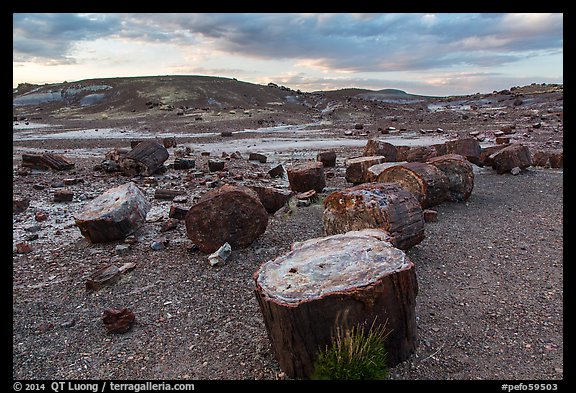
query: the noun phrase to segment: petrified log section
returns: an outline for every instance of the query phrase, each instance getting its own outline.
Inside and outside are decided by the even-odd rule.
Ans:
[[[189,209],[185,217],[187,235],[199,248],[203,253],[211,253],[219,249],[227,241],[234,249],[247,247],[259,236],[265,232],[268,222],[268,215],[257,194],[247,186],[225,185],[219,188],[209,191],[201,197],[199,201]]]
[[[437,147],[438,156],[445,154],[458,154],[463,156],[469,161],[474,164],[478,165],[480,161],[481,147],[477,139],[470,137],[468,138],[463,138],[454,140],[446,141],[444,144],[445,148],[445,152],[439,151]]]
[[[290,189],[296,192],[305,192],[311,189],[313,189],[319,193],[325,188],[326,184],[323,162],[309,162],[307,163],[287,167],[287,173],[290,186]]]
[[[520,144],[512,144],[491,155],[490,158],[491,164],[498,174],[502,174],[511,171],[512,168],[516,167],[523,169],[532,165],[531,156],[529,149],[527,146]]]
[[[367,183],[331,193],[324,201],[323,226],[326,235],[332,235],[357,230],[372,228],[383,229],[389,234],[389,240],[395,247],[405,250],[421,242],[425,238],[423,212],[420,204],[413,194],[406,190],[396,183]]]
[[[485,147],[484,146],[481,150],[479,161],[480,162],[476,165],[483,166],[487,166],[491,168],[492,164],[490,156],[506,147],[510,146],[510,144],[503,144],[501,145],[497,145]]]
[[[324,167],[335,167],[336,165],[336,152],[334,151],[327,151],[325,152],[321,152],[317,154],[317,161],[318,161],[322,162]]]
[[[345,177],[348,182],[355,184],[359,184],[371,181],[370,177],[368,173],[368,168],[374,165],[379,164],[385,162],[385,156],[363,156],[346,160],[346,167],[347,165]]]
[[[366,177],[367,175],[368,182],[376,182],[380,174],[389,167],[401,164],[406,163],[406,161],[399,163],[398,162],[394,163],[386,162],[383,163],[370,166],[367,170]]]
[[[447,154],[437,157],[435,157],[427,161],[427,163],[433,165],[442,171],[447,177],[449,182],[448,193],[448,200],[457,202],[462,201],[466,201],[470,196],[474,187],[474,175],[472,165],[465,157],[457,154]]]
[[[154,196],[155,199],[169,200],[173,200],[176,196],[186,195],[186,191],[182,190],[169,189],[165,189],[157,188],[159,189],[155,189]]]
[[[272,187],[256,186],[250,186],[251,189],[255,191],[267,212],[273,214],[285,205],[293,194],[293,192],[289,190],[285,190]]]
[[[75,215],[75,223],[79,228],[83,236],[93,243],[104,242],[121,239],[132,233],[142,225],[151,206],[140,189],[132,181],[109,190],[87,203],[81,212]]]
[[[539,150],[532,152],[532,165],[550,168],[559,168],[563,167],[563,150]]]
[[[425,162],[430,159],[437,156],[438,154],[434,146],[416,146],[411,148],[407,152],[406,157],[406,161],[411,162]]]
[[[330,344],[337,329],[348,329],[359,325],[380,327],[385,325],[387,358],[389,365],[393,366],[407,359],[415,350],[417,343],[417,331],[415,315],[415,304],[418,288],[414,265],[404,253],[387,242],[387,233],[376,228],[313,239],[294,244],[290,252],[274,260],[264,263],[254,274],[256,285],[255,292],[272,346],[273,351],[282,369],[292,378],[306,378],[311,375],[318,352]]]
[[[130,176],[139,175],[149,176],[161,168],[164,162],[168,159],[169,155],[168,151],[163,145],[153,141],[144,141],[139,143],[128,153],[121,160],[120,165],[123,172]]]
[[[61,170],[68,170],[74,168],[75,164],[67,158],[62,155],[55,154],[49,153],[43,153],[41,154],[22,154],[22,167],[26,167],[31,168],[48,170],[46,169]]]
[[[396,146],[382,140],[374,139],[369,139],[365,147],[363,152],[363,156],[384,156],[384,162],[393,162],[397,161],[397,148]]]
[[[429,207],[436,205],[444,201],[448,198],[449,181],[446,175],[439,169],[433,165],[417,162],[411,162],[409,163],[393,166],[385,170],[378,176],[377,181],[382,183],[387,182],[397,183],[413,194],[420,203],[423,209]]]

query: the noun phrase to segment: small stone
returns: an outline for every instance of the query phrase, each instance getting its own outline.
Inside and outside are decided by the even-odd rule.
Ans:
[[[128,244],[120,244],[115,246],[115,252],[119,255],[125,255],[129,252],[130,248],[130,245]]]
[[[519,167],[515,167],[511,169],[511,173],[512,175],[516,175],[520,174],[521,170]]]
[[[23,254],[30,253],[32,250],[31,246],[28,243],[24,242],[20,242],[16,244],[16,253],[19,254]]]
[[[47,213],[43,211],[39,211],[35,213],[35,220],[39,222],[44,221],[48,219],[48,213]]]
[[[437,215],[437,211],[430,209],[425,209],[424,211],[423,209],[424,221],[427,222],[434,222],[438,221]]]
[[[68,202],[73,200],[74,192],[70,190],[66,189],[61,189],[63,190],[57,190],[54,194],[53,198],[54,202]]]
[[[108,333],[125,333],[131,329],[135,321],[135,315],[130,309],[124,308],[122,309],[106,309],[103,313],[102,320],[106,328]]]

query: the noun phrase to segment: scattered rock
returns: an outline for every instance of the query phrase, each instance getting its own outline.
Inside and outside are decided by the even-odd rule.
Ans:
[[[107,264],[100,267],[87,278],[86,283],[86,291],[96,291],[102,288],[102,287],[111,285],[117,282],[121,277],[121,273],[119,269],[113,264]]]
[[[211,266],[220,265],[224,264],[228,257],[230,256],[232,249],[229,243],[225,242],[219,249],[213,253],[209,255],[208,259]]]
[[[225,161],[217,160],[208,160],[208,168],[210,172],[214,172],[223,171],[225,166]]]
[[[73,200],[74,192],[70,190],[66,189],[56,190],[53,196],[53,201],[56,202],[69,202]]]
[[[436,210],[428,209],[424,209],[423,212],[424,222],[428,223],[431,222],[436,222],[438,219],[438,214]]]
[[[251,161],[258,161],[261,163],[266,163],[267,161],[267,156],[264,155],[259,153],[250,153],[249,156],[248,160]]]
[[[354,184],[358,184],[372,181],[368,172],[368,168],[374,165],[382,163],[386,161],[386,157],[382,156],[364,156],[346,160],[346,172],[345,177],[347,181]]]
[[[516,143],[510,145],[489,156],[492,168],[494,168],[498,174],[509,172],[515,167],[522,169],[526,168],[532,165],[531,156],[528,146]]]
[[[335,167],[336,165],[336,152],[334,151],[328,151],[326,152],[322,152],[318,153],[316,159],[321,162],[325,168],[328,167]]]
[[[106,309],[103,313],[102,320],[108,333],[115,334],[119,334],[128,332],[132,327],[135,321],[135,315],[130,309],[126,308],[120,309]]]
[[[286,171],[283,165],[281,164],[279,164],[269,170],[268,173],[272,178],[276,178],[283,177],[286,172]]]
[[[280,189],[272,187],[256,186],[250,186],[251,189],[255,191],[264,207],[268,213],[273,214],[284,206],[288,201],[292,195],[292,191]]]
[[[87,203],[81,211],[75,215],[75,222],[84,237],[93,243],[105,242],[122,239],[136,230],[145,222],[146,216],[151,206],[140,189],[133,182],[129,182],[109,190]]]
[[[313,189],[320,193],[326,185],[326,181],[322,162],[316,162],[310,161],[310,162],[290,166],[287,171],[290,187],[290,189],[296,192],[304,192]]]
[[[19,242],[17,243],[16,244],[16,253],[19,254],[24,254],[29,253],[32,251],[32,247],[26,242]]]
[[[176,158],[175,159],[173,165],[173,169],[178,170],[182,170],[191,169],[195,168],[195,160],[190,159]]]
[[[30,201],[28,198],[19,198],[13,197],[13,214],[18,214],[22,213],[29,207]]]

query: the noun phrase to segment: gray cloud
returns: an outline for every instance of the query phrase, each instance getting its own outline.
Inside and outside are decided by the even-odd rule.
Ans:
[[[15,60],[40,59],[65,62],[71,61],[70,50],[75,42],[109,36],[159,43],[166,42],[187,47],[209,38],[214,48],[230,53],[262,59],[314,59],[318,66],[338,70],[372,72],[431,69],[464,65],[485,67],[506,64],[534,55],[539,51],[562,50],[563,40],[563,15],[458,14],[232,14],[221,13],[217,14],[103,14],[99,15],[59,14],[14,14],[13,54]]]

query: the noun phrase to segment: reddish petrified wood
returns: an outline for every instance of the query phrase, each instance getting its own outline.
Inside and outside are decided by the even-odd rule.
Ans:
[[[516,167],[523,169],[532,165],[531,155],[528,147],[521,144],[515,143],[495,153],[490,156],[491,164],[498,174],[502,174],[511,171],[512,168]]]
[[[424,218],[420,204],[413,194],[406,190],[396,183],[367,183],[331,193],[324,201],[323,226],[325,235],[332,235],[345,232],[370,228],[384,229],[389,235],[389,240],[395,247],[405,250],[421,242],[424,238]]]
[[[385,156],[363,156],[359,157],[348,159],[346,163],[347,168],[346,169],[345,177],[348,182],[355,184],[359,184],[372,181],[371,180],[368,170],[371,166],[385,162]]]
[[[189,209],[185,217],[187,237],[197,244],[200,250],[205,253],[211,253],[219,249],[226,241],[231,245],[233,250],[247,247],[259,236],[265,232],[268,222],[268,215],[257,194],[247,186],[225,185],[219,188],[209,191],[201,197],[199,201]]]
[[[363,156],[384,156],[384,162],[393,162],[397,161],[397,147],[394,145],[389,143],[382,140],[374,139],[369,139],[364,149]]]
[[[500,145],[496,145],[484,147],[481,150],[479,161],[477,165],[482,167],[485,166],[491,167],[492,165],[491,159],[490,156],[506,147],[510,146],[510,144],[502,144]]]
[[[438,151],[438,155],[449,154],[458,154],[463,156],[469,161],[477,165],[480,161],[481,147],[477,139],[472,137],[457,139],[444,142],[445,152],[441,151]]]
[[[106,328],[108,333],[125,333],[131,329],[135,321],[135,315],[130,309],[126,308],[120,309],[106,309],[103,313],[102,320]]]
[[[255,273],[255,294],[261,310],[272,348],[281,368],[292,378],[307,378],[312,374],[318,353],[331,343],[337,329],[348,329],[362,324],[368,328],[374,323],[376,327],[384,327],[386,335],[385,343],[388,364],[392,367],[409,358],[417,346],[417,330],[415,314],[415,304],[418,288],[414,265],[404,253],[387,242],[387,232],[376,229],[369,229],[308,240],[294,244],[290,252],[264,264]]]
[[[320,194],[326,185],[323,162],[312,162],[287,167],[287,173],[291,190],[298,192],[304,192],[314,188]]]
[[[406,164],[396,165],[391,167],[383,171],[377,178],[377,182],[390,182],[397,183],[412,193],[420,203],[422,208],[430,207],[438,204],[446,200],[448,196],[449,181],[446,175],[439,169],[432,165],[418,162],[411,162]]]
[[[285,190],[272,187],[256,186],[250,186],[251,189],[255,191],[267,212],[273,214],[285,205],[293,194],[293,192],[289,190]]]
[[[449,181],[448,196],[449,200],[458,202],[461,201],[466,201],[470,196],[474,187],[474,175],[472,165],[465,157],[455,154],[448,154],[439,157],[435,157],[427,161],[427,163],[433,165],[442,171],[447,176]]]

